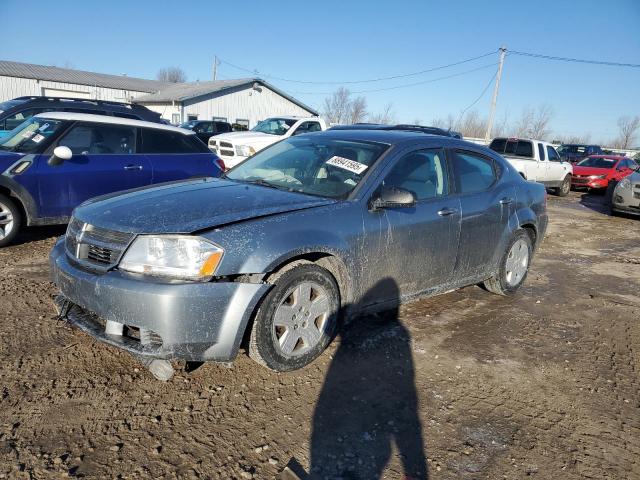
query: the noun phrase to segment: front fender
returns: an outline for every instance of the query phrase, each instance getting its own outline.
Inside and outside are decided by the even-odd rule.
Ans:
[[[28,191],[13,178],[4,174],[0,176],[0,187],[9,190],[11,196],[15,197],[22,205],[26,214],[26,222],[28,226],[33,225],[38,217],[38,207],[36,201]]]

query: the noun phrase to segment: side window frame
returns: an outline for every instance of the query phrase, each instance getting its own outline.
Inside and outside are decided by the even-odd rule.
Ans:
[[[450,162],[453,173],[452,178],[454,190],[456,194],[461,196],[477,194],[487,192],[497,184],[503,175],[503,168],[496,165],[496,160],[490,156],[480,152],[473,150],[461,148],[450,148],[451,161]],[[494,181],[485,189],[473,192],[462,192],[458,180],[458,172],[455,163],[455,156],[459,153],[466,154],[484,159],[491,164],[494,177]]]
[[[447,182],[446,183],[447,193],[441,196],[435,196],[423,199],[417,198],[416,201],[419,204],[425,202],[430,202],[447,198],[456,193],[453,188],[454,186],[452,180],[452,167],[448,149],[442,146],[437,147],[427,146],[420,147],[413,147],[399,152],[398,157],[381,172],[377,180],[377,185],[372,190],[372,194],[378,191],[383,185],[388,176],[401,161],[409,155],[425,151],[434,152],[440,152],[444,163],[444,170]]]
[[[540,161],[546,161],[547,159],[546,153],[546,149],[544,144],[540,142],[537,142],[538,148],[538,153],[540,157]]]
[[[549,161],[552,162],[558,163],[562,162],[562,159],[553,146],[549,145],[546,146],[547,152],[549,154],[550,150],[551,151],[555,152],[555,158],[552,158],[552,155],[548,155],[549,156]]]

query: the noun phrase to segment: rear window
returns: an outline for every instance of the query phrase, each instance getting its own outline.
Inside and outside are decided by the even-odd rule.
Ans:
[[[529,158],[533,158],[533,145],[531,141],[514,139],[497,138],[492,141],[489,148],[500,154],[519,156]]]
[[[165,130],[143,128],[141,131],[141,152],[151,154],[205,153],[209,153],[207,146],[195,135],[186,135],[176,132]]]

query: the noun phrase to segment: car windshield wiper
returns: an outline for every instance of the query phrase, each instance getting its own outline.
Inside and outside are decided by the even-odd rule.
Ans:
[[[243,180],[235,179],[229,179],[231,180],[246,183],[258,185],[266,187],[281,190],[286,188],[271,183],[266,181],[266,180],[258,178],[259,179],[241,179]]]

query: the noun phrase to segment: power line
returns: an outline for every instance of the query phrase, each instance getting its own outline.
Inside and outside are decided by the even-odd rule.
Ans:
[[[253,70],[238,66],[219,58],[220,62],[242,71],[263,76],[263,77],[286,82],[303,84],[338,85],[354,84],[378,82],[388,80],[403,78],[420,75],[470,62],[495,54],[498,50],[496,50],[471,58],[445,65],[439,66],[416,72],[362,80],[340,81],[309,81],[283,78],[266,74],[261,74],[257,69]]]
[[[492,76],[489,81],[480,94],[473,102],[464,109],[461,112],[459,116],[458,121],[460,121],[465,113],[472,107],[480,101],[480,100],[485,94],[489,88],[492,84],[498,73],[497,69]]]
[[[550,60],[578,63],[592,64],[621,67],[640,68],[640,64],[623,63],[606,61],[578,59],[574,58],[554,56],[533,53],[517,51],[513,50],[509,50],[507,54],[512,54],[517,55]]]
[[[413,83],[395,86],[381,88],[356,91],[352,91],[349,93],[356,94],[368,93],[392,90],[411,87],[435,82],[464,75],[471,73],[494,66],[499,64],[496,62],[461,72],[441,77]],[[309,92],[293,91],[288,93],[303,95],[330,95],[335,92]]]

